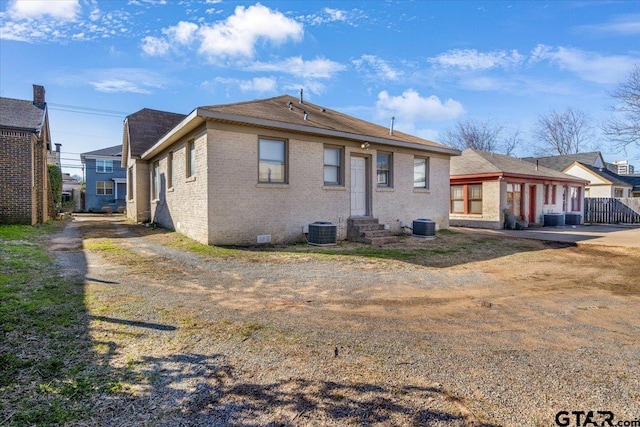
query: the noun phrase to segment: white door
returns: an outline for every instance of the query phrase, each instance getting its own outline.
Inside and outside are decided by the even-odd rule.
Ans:
[[[366,162],[365,158],[359,157],[351,157],[351,216],[366,216],[366,210]]]

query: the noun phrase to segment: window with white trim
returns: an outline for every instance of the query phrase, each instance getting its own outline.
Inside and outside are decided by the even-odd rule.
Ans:
[[[192,140],[187,143],[186,162],[186,177],[189,178],[195,176],[196,168],[196,159],[195,142],[196,141]]]
[[[342,185],[343,181],[342,177],[343,173],[343,156],[341,147],[324,146],[324,156],[323,154],[324,162],[323,173],[324,185]]]
[[[392,181],[392,153],[384,152],[377,152],[377,187],[385,187],[389,188],[393,186]]]
[[[287,183],[287,158],[286,153],[287,145],[284,140],[276,140],[261,138],[258,141],[258,152],[259,156],[258,173],[258,181],[261,183]]]
[[[97,159],[96,162],[96,172],[99,173],[112,173],[113,171],[113,160],[103,160]]]
[[[96,184],[96,194],[99,195],[113,195],[113,181],[97,181]]]
[[[159,161],[157,161],[153,163],[152,175],[152,199],[154,200],[159,199],[160,187],[160,178]]]
[[[418,188],[429,189],[429,158],[414,157],[414,188]]]

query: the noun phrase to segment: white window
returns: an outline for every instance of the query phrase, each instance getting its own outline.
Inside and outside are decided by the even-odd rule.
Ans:
[[[113,195],[113,181],[97,181],[96,184],[96,194],[99,195]]]
[[[189,178],[195,176],[196,168],[196,158],[195,145],[195,141],[192,140],[187,143],[186,163],[186,177]]]
[[[96,172],[101,173],[112,173],[113,171],[113,161],[111,160],[96,160]]]
[[[286,167],[286,142],[282,140],[273,140],[260,138],[258,142],[259,148],[258,181],[262,183],[286,183],[287,170]]]
[[[157,161],[153,163],[152,177],[152,199],[154,200],[159,199],[160,189],[160,180],[159,161]]]
[[[167,160],[167,188],[172,188],[173,186],[173,153],[172,151],[168,153]]]
[[[324,185],[342,185],[343,181],[342,180],[342,149],[337,147],[324,147]]]
[[[377,152],[377,187],[392,187],[392,153]]]
[[[414,188],[422,188],[429,189],[429,158],[424,158],[414,157]]]

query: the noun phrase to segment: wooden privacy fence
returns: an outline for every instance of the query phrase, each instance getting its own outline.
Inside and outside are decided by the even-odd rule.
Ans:
[[[613,224],[622,223],[629,224],[640,223],[640,198],[585,198],[584,209],[584,223],[594,223]]]

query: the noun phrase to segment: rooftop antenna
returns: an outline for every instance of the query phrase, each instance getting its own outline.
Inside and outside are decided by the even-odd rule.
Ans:
[[[300,104],[304,104],[303,95],[303,90],[301,87],[300,92],[300,101],[299,99]]]
[[[392,117],[390,121],[389,135],[393,135],[394,125],[394,123],[395,117]]]

